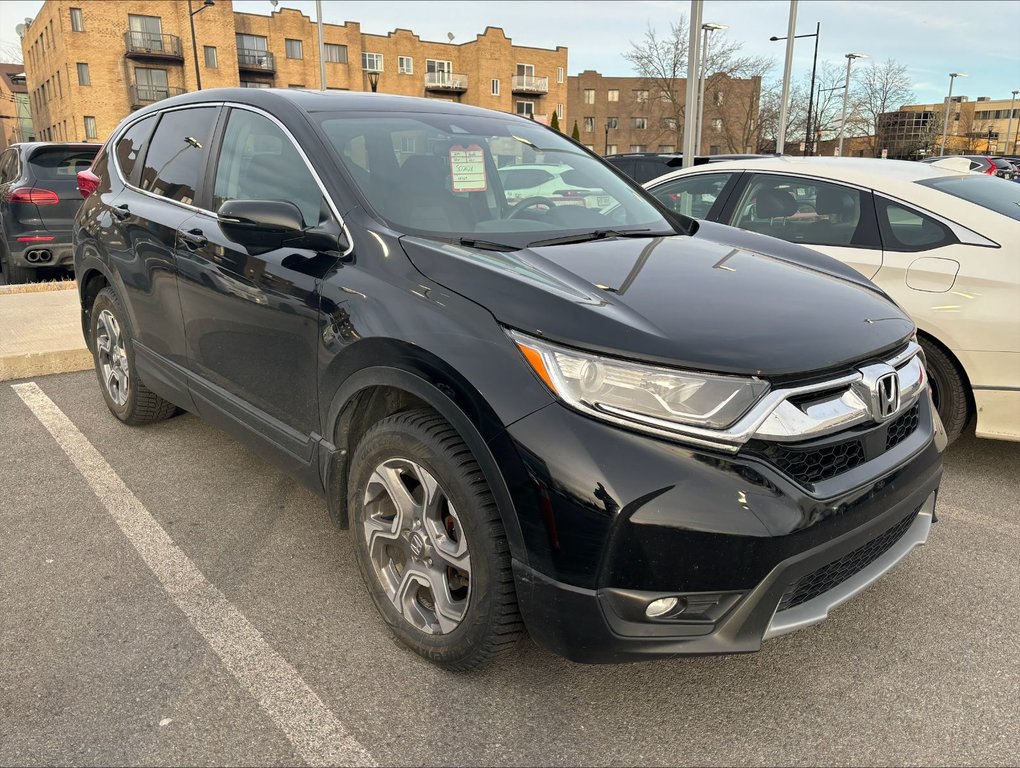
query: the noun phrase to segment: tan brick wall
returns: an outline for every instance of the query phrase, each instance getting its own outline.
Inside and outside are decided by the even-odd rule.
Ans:
[[[131,109],[130,85],[135,82],[136,67],[166,69],[168,86],[193,91],[197,86],[187,3],[182,0],[46,0],[22,41],[37,137],[73,141],[85,140],[84,116],[96,117],[98,140],[102,142]],[[348,63],[326,63],[327,87],[369,91],[369,80],[361,66],[362,50],[384,54],[384,67],[378,83],[379,92],[448,99],[513,113],[517,100],[532,100],[536,116],[549,116],[559,103],[567,111],[567,48],[543,49],[514,46],[502,29],[490,27],[473,40],[458,44],[424,41],[408,29],[398,29],[386,35],[363,34],[359,23],[349,21],[342,25],[324,24],[324,41],[347,46]],[[194,15],[202,88],[235,87],[243,80],[265,82],[274,87],[301,86],[317,90],[320,79],[316,24],[297,9],[281,9],[268,16],[235,12],[231,0],[219,0]],[[129,13],[160,17],[162,33],[180,37],[183,60],[132,59],[125,55]],[[268,49],[275,57],[275,73],[239,71],[235,32],[266,36]],[[462,94],[425,89],[426,60],[430,58],[452,62],[453,73],[467,75],[468,88]],[[517,63],[534,65],[535,77],[548,77],[548,93],[525,96],[512,95],[511,84]],[[286,55],[286,39],[302,40],[303,57],[290,59]],[[81,8],[84,20],[84,32],[71,32],[70,9]],[[92,85],[78,86],[76,63],[88,63]],[[218,67],[206,68],[203,46],[216,46]],[[398,73],[398,55],[413,58],[413,74]],[[491,95],[492,79],[500,80],[500,95]],[[557,68],[564,72],[564,82],[557,83]],[[201,0],[194,0],[194,9],[201,8]]]

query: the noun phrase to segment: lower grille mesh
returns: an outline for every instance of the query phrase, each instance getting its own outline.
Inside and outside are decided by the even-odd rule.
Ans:
[[[802,484],[811,484],[832,478],[864,463],[866,459],[861,440],[849,440],[841,443],[809,450],[788,448],[781,446],[775,446],[769,451],[770,457],[777,467]]]

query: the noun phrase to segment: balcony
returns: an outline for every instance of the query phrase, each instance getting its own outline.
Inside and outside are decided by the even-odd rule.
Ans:
[[[548,77],[540,77],[525,75],[517,75],[512,78],[511,87],[512,92],[516,94],[548,94]]]
[[[130,87],[130,97],[132,109],[136,109],[169,97],[180,95],[186,92],[186,89],[178,87],[138,84],[132,84]]]
[[[425,74],[425,90],[430,91],[457,92],[463,92],[467,90],[468,84],[468,75],[443,72],[431,72]]]
[[[238,66],[240,70],[247,71],[271,73],[275,73],[275,59],[273,54],[267,51],[254,49],[244,49],[240,48],[237,50],[238,60]]]
[[[183,62],[183,52],[181,39],[175,35],[135,31],[129,31],[125,33],[126,57],[137,59],[148,59],[171,60]]]

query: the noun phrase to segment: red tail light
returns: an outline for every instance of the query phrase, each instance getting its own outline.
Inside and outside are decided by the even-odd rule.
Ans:
[[[996,175],[997,169],[996,165],[993,160],[989,157],[985,157],[985,159],[989,164],[990,167],[984,172],[988,175]]]
[[[99,177],[88,168],[87,170],[81,171],[77,174],[77,186],[83,197],[86,198],[98,189],[100,182]]]
[[[49,235],[51,236],[27,236],[17,237],[16,240],[18,242],[49,242],[54,240],[55,236]]]
[[[31,203],[38,205],[50,205],[59,203],[59,196],[53,191],[35,187],[22,187],[16,189],[11,192],[8,198],[10,202]]]

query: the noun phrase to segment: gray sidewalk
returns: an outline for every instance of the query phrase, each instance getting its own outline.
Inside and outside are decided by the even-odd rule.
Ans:
[[[86,347],[81,328],[79,303],[75,282],[0,287],[0,381],[76,371],[87,370],[93,366],[91,354]]]

